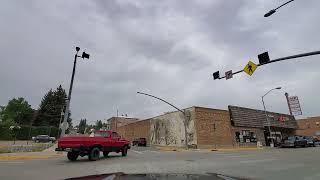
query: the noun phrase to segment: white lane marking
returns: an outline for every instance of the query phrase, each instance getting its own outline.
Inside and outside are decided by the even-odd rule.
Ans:
[[[251,160],[239,161],[239,163],[255,163],[264,162],[273,161],[277,159],[262,159],[260,160]]]
[[[132,151],[138,154],[144,154],[142,152],[133,150]]]
[[[232,158],[237,158],[248,157],[252,157],[255,155],[234,155],[230,156],[226,156]]]
[[[146,150],[153,153],[161,153],[158,151]]]
[[[21,164],[25,162],[21,161],[0,161],[0,163],[7,164]]]

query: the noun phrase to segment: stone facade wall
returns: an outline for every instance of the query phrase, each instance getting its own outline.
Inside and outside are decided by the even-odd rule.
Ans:
[[[184,119],[184,115],[180,112],[179,111],[175,111],[175,112],[166,113],[166,114],[151,118],[151,130],[150,128],[151,135],[150,140],[151,144],[159,145],[176,146],[184,146],[185,144],[185,140]],[[188,108],[187,110],[186,108],[188,122],[187,120],[187,123],[188,145],[196,144],[197,140],[196,139],[194,120],[195,117],[194,108]]]

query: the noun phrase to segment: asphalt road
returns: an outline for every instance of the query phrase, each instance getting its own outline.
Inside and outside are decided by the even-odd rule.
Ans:
[[[320,179],[320,147],[311,148],[255,150],[232,152],[207,152],[203,151],[185,152],[166,152],[160,151],[150,148],[139,147],[130,150],[127,157],[121,157],[120,155],[111,153],[110,157],[101,159],[95,162],[89,161],[84,157],[75,162],[69,162],[65,156],[39,160],[30,160],[0,161],[0,180],[21,179],[32,179],[37,180],[43,179],[47,180],[98,174],[114,172],[137,173],[182,173],[193,174],[216,173],[239,177],[243,177],[251,179],[270,179],[275,180],[279,179],[316,180]]]

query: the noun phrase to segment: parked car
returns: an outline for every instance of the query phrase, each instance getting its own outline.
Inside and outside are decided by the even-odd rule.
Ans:
[[[315,147],[316,145],[316,139],[310,136],[306,136],[304,137],[307,141],[307,145],[310,147]]]
[[[37,143],[44,142],[44,143],[49,142],[50,142],[54,143],[56,140],[56,138],[55,137],[51,137],[47,135],[39,135],[35,137],[32,137],[32,140]]]
[[[307,141],[304,137],[300,136],[292,136],[285,138],[282,142],[281,147],[307,147],[308,145]]]
[[[147,141],[146,138],[136,138],[138,139],[134,139],[132,142],[132,145],[135,146],[135,145],[142,146],[146,146],[147,145]]]
[[[104,156],[107,157],[110,152],[114,152],[119,153],[121,152],[122,156],[126,156],[129,148],[130,150],[130,142],[126,140],[121,138],[116,132],[110,131],[97,131],[92,134],[92,136],[71,136],[63,137],[58,140],[58,147],[54,150],[59,151],[63,151],[68,152],[67,157],[70,161],[74,161],[80,156],[82,157],[87,155],[89,160],[94,161],[100,159],[100,152],[102,151]]]

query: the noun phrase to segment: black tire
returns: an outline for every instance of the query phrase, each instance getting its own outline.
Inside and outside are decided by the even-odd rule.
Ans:
[[[129,147],[125,146],[122,148],[121,154],[122,152],[122,156],[127,156],[127,152],[128,148]]]
[[[75,152],[68,152],[67,154],[67,158],[71,161],[76,161],[79,155],[79,153]]]
[[[109,152],[108,151],[104,151],[103,153],[104,157],[108,157]]]
[[[100,149],[97,147],[93,147],[88,156],[90,161],[95,161],[99,159],[100,157]]]

